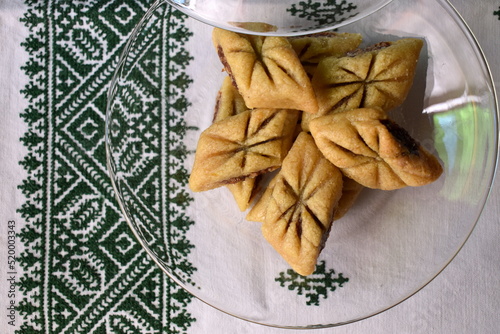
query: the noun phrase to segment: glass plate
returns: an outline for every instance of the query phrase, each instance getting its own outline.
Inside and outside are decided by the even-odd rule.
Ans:
[[[252,28],[245,27],[245,23],[252,22],[259,22],[274,26],[272,30],[263,32],[264,35],[294,35],[324,31],[343,26],[363,18],[375,12],[393,0],[356,0],[346,1],[318,0],[312,1],[282,0],[278,1],[272,0],[171,0],[170,3],[176,8],[192,17],[208,24],[222,28],[244,33],[250,33]]]
[[[396,305],[414,294],[438,275],[460,250],[475,226],[490,190],[497,161],[498,143],[498,120],[496,98],[487,64],[477,43],[460,17],[448,2],[431,0],[402,0],[393,2],[363,19],[343,27],[339,31],[362,33],[365,45],[405,37],[417,37],[425,40],[413,86],[404,105],[389,114],[427,149],[439,156],[445,171],[437,181],[427,186],[390,191],[364,190],[348,215],[334,223],[314,274],[304,277],[296,275],[262,237],[259,224],[245,221],[245,213],[241,213],[226,188],[195,194],[189,190],[187,183],[199,134],[211,124],[216,95],[225,74],[211,43],[211,27],[189,18],[160,1],[151,8],[132,34],[119,63],[110,88],[106,124],[108,164],[112,182],[125,217],[138,239],[153,259],[175,282],[200,299],[222,311],[240,318],[265,325],[292,328],[315,328],[341,325],[372,316]]]

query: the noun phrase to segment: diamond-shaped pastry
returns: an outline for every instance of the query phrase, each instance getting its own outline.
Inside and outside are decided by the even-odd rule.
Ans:
[[[297,37],[290,37],[289,40],[294,50],[297,54],[301,62],[309,76],[312,77],[316,69],[319,62],[323,59],[329,57],[339,57],[344,56],[347,52],[355,50],[359,46],[362,41],[362,37],[360,34],[352,33],[323,32],[315,34]]]
[[[229,184],[226,186],[232,194],[237,204],[240,211],[244,211],[248,209],[255,198],[259,191],[259,185],[261,174],[256,177],[248,177],[239,182],[233,184]]]
[[[342,175],[338,168],[325,159],[317,147],[313,139],[309,134],[302,132],[297,138],[284,161],[280,171],[273,180],[272,192],[268,199],[268,204],[265,210],[265,218],[262,225],[262,233],[268,241],[296,272],[302,275],[308,275],[314,272],[316,262],[330,232],[336,206],[342,193]]]
[[[220,186],[239,182],[248,177],[253,177],[279,168],[291,145],[294,131],[298,116],[298,111],[281,109],[256,109],[246,111],[212,124],[200,136],[196,150],[195,159],[189,182],[191,189],[196,192],[212,189]]]
[[[249,108],[272,108],[295,109],[313,113],[317,112],[318,107],[315,95],[309,79],[289,41],[285,37],[243,35],[221,29],[215,28],[212,35],[215,48],[224,67]]]
[[[278,178],[274,177],[265,188],[261,195],[257,200],[255,204],[250,209],[246,216],[246,220],[256,222],[262,222],[265,220],[267,208],[274,189],[274,185],[277,179]]]
[[[222,85],[217,95],[216,102],[214,110],[214,115],[213,122],[217,122],[231,116],[233,116],[250,109],[245,105],[244,100],[237,90],[232,84],[230,77],[225,77]]]
[[[342,195],[340,199],[334,216],[334,220],[338,220],[344,216],[354,204],[356,200],[363,189],[365,187],[353,180],[343,175],[343,180]]]
[[[385,42],[374,45],[366,49],[357,51],[341,58],[333,57],[323,59],[319,64],[312,81],[313,87],[316,93],[319,107],[318,113],[314,115],[303,114],[302,125],[304,130],[309,132],[309,123],[311,119],[332,113],[358,108],[379,108],[388,111],[400,105],[405,99],[413,83],[417,63],[423,43],[420,39],[409,38],[398,40],[394,42]]]
[[[326,158],[342,170],[345,175],[366,187],[387,190],[392,190],[408,186],[421,186],[435,181],[441,174],[443,170],[437,158],[427,151],[409,135],[407,131],[388,118],[385,112],[380,109],[363,108],[324,116],[312,120],[310,124],[311,132],[319,148]]]
[[[361,192],[365,187],[350,178],[343,176],[342,181],[342,194],[338,202],[334,215],[334,221],[338,220],[345,216],[348,211],[354,204]],[[260,198],[255,205],[251,208],[246,217],[246,220],[257,222],[261,222],[264,221],[268,204],[274,188],[274,182],[271,182],[265,190]],[[276,182],[276,179],[272,180]]]
[[[213,122],[217,122],[250,109],[245,104],[243,99],[237,90],[233,85],[229,77],[225,77],[225,78],[217,96]],[[245,211],[250,205],[258,191],[259,177],[254,178],[248,177],[241,181],[233,184],[228,184],[227,187],[232,194],[240,210]]]

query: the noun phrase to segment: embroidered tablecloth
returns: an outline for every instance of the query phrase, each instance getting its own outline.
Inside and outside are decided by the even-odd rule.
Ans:
[[[0,5],[1,102],[4,109],[0,116],[1,191],[0,196],[0,305],[0,333],[284,333],[285,330],[263,327],[230,317],[202,303],[175,285],[156,267],[136,241],[124,219],[114,196],[107,169],[104,142],[104,123],[107,91],[120,54],[130,33],[152,3],[147,0],[88,0],[84,1],[42,0],[1,0]],[[499,328],[500,272],[497,256],[500,252],[498,215],[499,187],[495,186],[479,224],[465,247],[442,274],[414,297],[381,315],[343,327],[316,331],[332,333],[496,333]],[[470,25],[484,49],[497,85],[500,74],[499,60],[500,4],[492,0],[474,3],[464,0],[451,1]],[[172,9],[169,13],[171,43],[178,45],[171,64],[176,72],[175,88],[181,95],[192,79],[185,75],[182,65],[192,60],[189,54],[182,46],[191,36],[185,17]],[[176,106],[181,112],[188,102],[180,100]]]

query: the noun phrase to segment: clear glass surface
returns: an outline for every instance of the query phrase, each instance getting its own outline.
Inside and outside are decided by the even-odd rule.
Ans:
[[[139,240],[154,260],[175,282],[200,299],[222,311],[240,318],[265,325],[292,328],[316,328],[342,325],[378,314],[409,298],[439,274],[463,246],[478,220],[490,190],[497,162],[498,142],[498,113],[494,89],[487,65],[479,47],[465,24],[446,0],[397,0],[363,19],[343,26],[339,31],[362,33],[365,45],[403,37],[417,37],[425,40],[413,87],[404,105],[391,112],[391,116],[426,148],[438,156],[444,167],[444,173],[435,183],[422,187],[390,191],[364,190],[351,211],[334,225],[318,263],[325,265],[317,283],[290,276],[287,265],[262,237],[259,224],[246,222],[226,188],[193,194],[186,184],[199,134],[212,122],[215,97],[225,75],[211,43],[211,27],[192,19],[181,20],[164,1],[157,2],[149,11],[130,38],[111,84],[106,119],[106,139],[109,171],[124,215]],[[193,34],[189,39],[175,35],[180,23],[186,25]]]
[[[273,0],[169,0],[173,6],[194,18],[214,26],[243,33],[251,33],[252,29],[247,23],[264,23],[274,28],[272,30],[262,32],[263,35],[293,35],[316,32],[337,28],[368,16],[392,1],[393,0],[319,0],[311,1],[281,0],[277,1]]]

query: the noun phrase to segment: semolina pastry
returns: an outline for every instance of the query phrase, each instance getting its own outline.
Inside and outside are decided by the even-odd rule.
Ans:
[[[325,159],[317,147],[311,135],[303,132],[297,138],[284,161],[280,171],[273,180],[273,187],[265,212],[265,218],[262,225],[262,232],[264,237],[299,275],[308,275],[313,273],[319,255],[329,235],[336,206],[342,193],[342,175],[339,169]]]
[[[317,115],[304,115],[302,121],[303,130],[309,131],[309,123],[311,119],[328,114],[359,108],[380,108],[385,111],[389,111],[403,103],[413,83],[417,63],[423,43],[421,39],[407,38],[391,42],[380,43],[363,50],[358,50],[340,58],[334,57],[325,58],[319,63],[312,82],[316,94],[319,107]]]
[[[193,168],[190,176],[189,183],[191,190],[195,192],[209,190],[220,186],[239,182],[248,177],[255,177],[260,174],[279,168],[292,143],[292,138],[299,111],[282,109],[257,109],[248,110],[215,123],[202,132],[198,141]]]
[[[315,34],[297,37],[290,37],[289,40],[294,50],[298,56],[304,68],[310,77],[312,77],[316,69],[319,62],[323,59],[329,57],[340,57],[351,51],[355,50],[362,43],[362,35],[355,33],[346,33],[325,32]]]
[[[215,28],[212,34],[212,40],[227,75],[217,95],[212,125],[200,134],[189,182],[190,189],[195,192],[205,191],[223,186],[229,188],[241,212],[249,209],[245,220],[260,222],[262,235],[269,243],[298,274],[305,276],[313,273],[320,254],[330,233],[333,222],[347,214],[365,187],[386,190],[425,185],[439,178],[444,170],[437,158],[427,151],[403,128],[388,118],[388,112],[404,102],[412,85],[423,41],[411,38],[379,43],[360,50],[361,34],[329,32],[289,38],[246,35]],[[241,22],[232,24],[239,28],[257,32],[275,31],[276,27],[264,23]]]
[[[214,28],[212,37],[214,45],[225,70],[231,78],[233,83],[243,97],[246,104],[249,108],[269,108],[302,110],[311,113],[317,112],[318,107],[315,95],[308,77],[289,41],[285,37],[243,35],[218,28]]]
[[[338,205],[334,215],[334,220],[338,220],[342,218],[349,210],[353,205],[361,192],[365,188],[361,184],[343,175],[343,180],[342,195],[338,203]]]
[[[277,31],[278,28],[274,25],[269,24],[264,22],[227,22],[230,24],[236,27],[244,29],[253,32],[261,32],[259,33],[273,32]]]
[[[237,204],[240,211],[244,211],[248,209],[255,198],[259,190],[259,185],[261,174],[256,177],[245,177],[242,181],[225,186],[229,189],[233,196],[235,201]]]
[[[225,77],[225,78],[216,98],[216,105],[215,103],[213,122],[217,122],[231,116],[233,116],[249,109],[245,104],[243,99],[235,87],[233,86],[229,77]]]
[[[443,170],[437,158],[428,152],[401,127],[388,118],[385,112],[380,109],[363,108],[324,116],[312,120],[310,124],[311,132],[319,148],[326,158],[342,170],[343,174],[366,187],[385,190],[392,190],[408,186],[421,186],[435,181],[441,174]]]
[[[343,175],[342,182],[342,194],[338,202],[334,215],[334,221],[338,220],[345,216],[345,215],[353,205],[361,192],[365,187],[353,180]],[[257,202],[250,210],[246,216],[247,221],[261,222],[265,219],[267,207],[273,191],[276,179],[275,177],[265,190],[260,198]]]
[[[270,182],[261,195],[261,196],[249,211],[246,216],[246,220],[256,222],[263,222],[265,219],[268,205],[272,195],[277,178],[275,176]]]
[[[233,86],[229,77],[225,77],[222,85],[217,95],[215,108],[213,122],[217,122],[245,111],[248,110],[241,96],[234,86]],[[243,211],[247,210],[258,191],[259,177],[254,178],[248,177],[239,182],[233,184],[229,184],[226,186],[233,196],[240,210]]]

